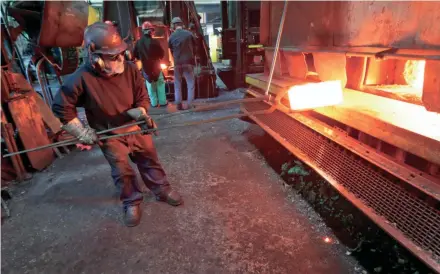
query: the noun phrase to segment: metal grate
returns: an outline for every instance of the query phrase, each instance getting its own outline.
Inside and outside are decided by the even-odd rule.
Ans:
[[[429,254],[440,265],[440,211],[423,200],[410,193],[403,187],[404,183],[396,178],[385,176],[385,172],[378,169],[359,158],[353,153],[283,113],[278,110],[268,115],[257,115],[256,118],[277,133],[292,145],[309,157],[314,164],[347,190],[353,194],[377,214],[381,216],[400,231],[410,240]],[[246,103],[245,106],[248,111],[254,111],[266,109],[267,105],[263,103]]]

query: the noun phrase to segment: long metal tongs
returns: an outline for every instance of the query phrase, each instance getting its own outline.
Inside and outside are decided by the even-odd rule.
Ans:
[[[129,132],[107,136],[102,136],[98,138],[99,141],[114,138],[137,134],[142,134],[153,133],[158,131],[187,126],[193,126],[202,124],[215,122],[254,115],[268,114],[273,112],[277,107],[281,99],[285,94],[285,92],[280,92],[275,99],[275,103],[269,108],[265,110],[250,112],[244,111],[244,113],[209,119],[176,124],[168,126],[152,129]],[[155,119],[156,121],[161,119],[192,112],[206,111],[219,109],[228,105],[256,102],[260,102],[268,100],[268,96],[260,96],[256,98],[239,99],[204,105],[195,108],[174,113],[166,114]],[[72,139],[66,140],[47,145],[25,150],[7,154],[2,157],[4,158],[16,155],[50,148],[54,148],[62,146],[74,145],[80,143],[76,137]],[[116,130],[142,124],[146,121],[139,121],[121,126],[104,130],[96,133],[100,135]]]

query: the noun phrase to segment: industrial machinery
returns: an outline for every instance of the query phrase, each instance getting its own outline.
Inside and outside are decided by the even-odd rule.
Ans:
[[[221,1],[222,27],[222,59],[231,61],[229,65],[220,66],[218,69],[218,75],[229,89],[234,89],[244,85],[245,75],[249,73],[260,73],[264,71],[264,50],[260,42],[260,1]]]
[[[350,201],[383,229],[436,271],[440,271],[440,91],[440,26],[436,21],[440,13],[440,2],[343,2],[261,1],[260,43],[264,45],[265,59],[265,73],[246,74],[246,82],[256,95],[264,94],[275,95],[297,87],[307,90],[309,83],[338,81],[343,88],[343,100],[336,106],[315,108],[311,111],[299,113],[291,110],[287,94],[283,107],[268,115],[251,115],[252,120],[298,157],[314,169]],[[320,97],[309,98],[311,105],[319,106],[318,102],[331,100],[332,93],[324,86]],[[254,111],[267,108],[266,102],[244,104],[243,111]],[[310,88],[311,93],[319,87]]]

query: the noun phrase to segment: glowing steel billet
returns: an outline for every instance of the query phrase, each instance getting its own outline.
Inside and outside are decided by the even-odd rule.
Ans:
[[[291,87],[288,91],[288,96],[290,104],[290,108],[293,110],[303,110],[312,109],[320,107],[330,106],[337,105],[343,102],[343,92],[340,80],[336,80],[334,81],[330,81],[315,83],[310,83],[302,85],[296,85]]]

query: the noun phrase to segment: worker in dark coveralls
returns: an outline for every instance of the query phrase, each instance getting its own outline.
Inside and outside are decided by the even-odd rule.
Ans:
[[[171,22],[175,30],[171,35],[168,42],[169,47],[173,55],[174,61],[174,78],[175,100],[178,109],[180,110],[193,107],[191,106],[195,96],[195,78],[194,74],[195,56],[195,40],[194,36],[190,31],[183,29],[183,21],[178,17],[174,17]],[[182,76],[185,77],[188,91],[187,106],[184,107],[182,103]]]
[[[154,27],[148,20],[142,24],[143,36],[136,43],[134,50],[134,57],[142,62],[143,71],[151,104],[154,107],[167,105],[164,77],[160,65],[161,59],[164,59],[165,53],[158,41],[152,37],[154,33]]]
[[[54,101],[53,110],[64,125],[62,129],[79,139],[82,143],[91,145],[98,142],[96,131],[112,128],[137,121],[147,121],[140,127],[143,129],[156,127],[147,112],[149,106],[143,78],[133,63],[125,61],[123,56],[127,48],[127,44],[122,40],[114,25],[97,22],[86,28],[84,35],[84,43],[88,53],[88,61],[74,72],[62,86]],[[158,200],[167,202],[168,204],[176,206],[183,202],[179,193],[171,188],[164,171],[159,161],[151,135],[143,135],[138,134],[122,137],[112,138],[98,143],[111,168],[111,174],[115,184],[120,191],[120,198],[123,204],[124,221],[127,226],[135,226],[139,223],[141,215],[140,205],[144,197],[136,184],[136,175],[129,162],[129,158],[136,164],[145,184],[154,194]],[[90,127],[84,127],[77,117],[76,107],[84,106]],[[110,132],[110,135],[139,130],[138,125]]]

